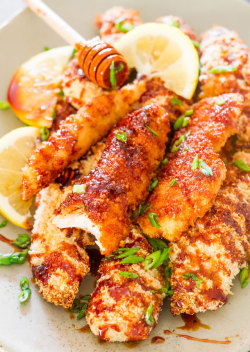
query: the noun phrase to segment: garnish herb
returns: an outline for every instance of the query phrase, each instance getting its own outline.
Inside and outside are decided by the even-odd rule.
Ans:
[[[175,20],[174,19],[171,25],[172,26],[179,28],[180,26],[180,24]]]
[[[184,119],[184,115],[181,115],[176,121],[174,124],[174,126],[173,126],[175,130],[177,130],[181,127],[182,127]]]
[[[158,134],[147,125],[145,123],[145,127],[151,131],[153,135],[157,136],[158,138],[159,136],[159,134]]]
[[[166,248],[168,248],[166,243],[162,240],[160,239],[156,239],[148,237],[147,236],[147,240],[153,249],[154,251],[161,250],[161,251],[165,249]]]
[[[119,248],[110,255],[107,259],[111,259],[115,257],[116,258],[123,258],[132,255],[136,254],[140,249],[140,247],[135,247],[131,248]]]
[[[153,227],[158,228],[160,228],[161,227],[158,221],[158,215],[156,213],[150,212],[149,211],[148,216],[149,220]]]
[[[194,110],[192,109],[188,110],[184,113],[184,116],[191,116],[193,114]]]
[[[56,120],[57,116],[56,109],[55,107],[52,114],[52,119],[55,120]]]
[[[13,242],[12,243],[16,246],[23,249],[27,248],[30,245],[31,241],[30,236],[27,234],[18,234],[18,235],[17,239]]]
[[[181,115],[177,120],[174,125],[174,129],[177,130],[181,127],[186,127],[188,125],[190,118],[189,120],[189,116],[191,116],[193,114],[194,110],[192,109],[188,110],[183,114],[185,115]]]
[[[146,311],[145,317],[145,320],[147,324],[147,325],[152,326],[154,326],[155,322],[155,320],[152,314],[153,312],[153,306],[151,302]]]
[[[146,212],[151,206],[150,204],[142,203],[141,203],[138,208],[138,216],[139,216]]]
[[[177,178],[175,178],[171,180],[169,184],[171,185],[169,186],[174,186],[176,184],[177,180]]]
[[[28,249],[25,250],[21,252],[18,252],[6,254],[0,254],[0,265],[7,266],[7,265],[16,264],[23,264],[25,261],[27,257],[28,251]]]
[[[144,266],[145,270],[153,269],[159,260],[159,259],[161,255],[161,251],[159,250],[157,251],[156,251],[152,253],[145,258],[145,264]]]
[[[20,303],[24,303],[29,300],[29,299],[31,295],[31,291],[28,287],[27,289],[22,290],[18,296],[18,299]]]
[[[133,255],[132,255],[125,257],[121,262],[121,264],[133,264],[138,263],[144,261],[144,258],[139,256]]]
[[[212,73],[217,74],[224,73],[233,72],[237,70],[237,67],[229,66],[218,66],[211,68],[209,72]]]
[[[71,56],[71,60],[72,59],[74,58],[76,53],[77,53],[77,49],[75,48],[73,48]]]
[[[222,100],[215,103],[220,106],[221,106],[225,104],[227,102],[224,100]]]
[[[245,288],[248,285],[249,281],[249,272],[247,267],[243,268],[240,272],[240,278],[241,288]]]
[[[238,167],[240,169],[246,172],[250,171],[250,167],[242,160],[240,159],[238,159],[234,161],[234,165]]]
[[[190,133],[189,131],[179,137],[179,139],[175,141],[171,149],[171,152],[175,152],[179,150],[181,146],[181,144],[185,141],[186,137],[188,137]]]
[[[134,25],[133,25],[130,23],[124,23],[125,19],[121,19],[123,20],[119,20],[119,22],[117,22],[117,28],[119,31],[120,32],[126,33],[133,29],[134,29]]]
[[[2,110],[6,110],[10,108],[10,105],[8,101],[0,101],[0,109]]]
[[[125,132],[123,131],[115,131],[116,139],[125,143],[127,142],[127,136]]]
[[[45,46],[43,50],[45,51],[49,51],[51,49],[47,46]]]
[[[198,278],[194,273],[190,273],[189,272],[185,273],[183,276],[182,274],[182,278],[187,279],[191,279],[195,281],[197,281],[196,286],[197,287],[199,287],[203,281],[203,280]]]
[[[157,178],[153,178],[149,187],[148,188],[149,193],[150,192],[155,188],[157,187],[158,183],[158,179]]]
[[[200,47],[200,43],[196,41],[192,40],[192,42],[195,47],[199,49]]]
[[[87,308],[88,308],[88,301],[90,300],[91,296],[89,295],[85,295],[85,296],[78,298],[75,299],[71,308],[69,308],[69,311],[72,313],[78,314],[77,315],[76,317],[78,321],[79,320],[84,317],[85,317]]]
[[[45,141],[49,138],[50,132],[48,128],[46,127],[42,127],[41,130],[41,138],[44,142]]]
[[[120,272],[119,275],[123,277],[130,278],[137,278],[138,276],[136,273],[127,271],[122,271],[124,272]]]
[[[160,165],[164,165],[169,161],[167,160],[169,159],[165,158],[161,161]]]
[[[4,228],[7,224],[7,220],[5,218],[0,224],[0,228]]]
[[[60,91],[59,91],[58,95],[62,97],[63,99],[65,96],[64,91],[62,90]]]
[[[174,106],[182,105],[182,101],[177,98],[178,97],[174,97],[170,99],[170,101],[173,107]]]
[[[73,192],[76,193],[81,193],[85,192],[86,188],[86,184],[77,184],[79,185],[74,185],[73,188]]]
[[[24,290],[29,288],[29,282],[28,278],[24,276],[20,281],[20,286],[21,290]]]
[[[117,85],[116,76],[118,73],[122,71],[124,67],[123,63],[119,63],[119,64],[118,68],[115,68],[115,61],[113,60],[110,66],[110,81],[112,89],[115,89]]]
[[[186,127],[189,123],[190,119],[189,117],[184,117],[182,125],[182,127]]]
[[[192,163],[192,171],[196,170],[199,166],[199,170],[206,176],[213,176],[213,173],[211,167],[208,166],[203,160],[199,159],[197,153]]]

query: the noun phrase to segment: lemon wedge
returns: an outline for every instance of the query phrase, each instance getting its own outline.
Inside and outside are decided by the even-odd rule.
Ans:
[[[0,138],[0,213],[10,221],[16,225],[25,228],[29,228],[28,217],[30,216],[29,209],[32,203],[32,200],[28,201],[23,201],[21,196],[22,192],[22,169],[26,163],[28,158],[31,154],[35,147],[37,137],[40,135],[40,130],[35,127],[22,127],[13,130]]]
[[[51,127],[53,119],[53,115],[59,89],[61,84],[64,72],[72,54],[73,47],[65,46],[43,52],[35,56],[20,66],[13,76],[8,89],[8,100],[12,109],[18,118],[23,122],[29,125],[39,127]]]
[[[150,77],[159,76],[164,80],[166,87],[184,98],[190,99],[193,95],[197,85],[199,72],[199,59],[198,54],[191,40],[180,29],[165,24],[157,23],[147,23],[137,27],[124,35],[115,44],[116,49],[122,53],[126,59],[130,67],[135,67],[139,73],[144,74]]]

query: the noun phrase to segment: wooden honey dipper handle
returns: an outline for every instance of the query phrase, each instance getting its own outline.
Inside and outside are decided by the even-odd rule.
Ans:
[[[105,89],[112,89],[121,86],[126,80],[129,73],[129,69],[125,59],[113,46],[100,40],[93,40],[87,41],[76,31],[45,4],[44,4],[42,0],[24,0],[32,11],[37,15],[67,42],[78,50],[78,57],[79,65],[82,69],[85,75],[92,81],[96,83]]]

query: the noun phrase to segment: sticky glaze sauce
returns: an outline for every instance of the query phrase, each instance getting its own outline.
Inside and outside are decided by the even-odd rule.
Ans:
[[[0,234],[0,241],[9,245],[15,249],[17,249],[17,247],[11,242],[14,240],[11,240]]]
[[[198,317],[194,314],[195,315],[182,314],[181,317],[185,324],[185,325],[176,328],[179,329],[189,331],[196,331],[201,328],[208,329],[210,329],[211,328],[207,325],[202,323]]]
[[[170,331],[171,330],[164,330],[164,334],[168,335],[172,334],[176,336],[184,338],[190,340],[201,342],[217,344],[230,344],[231,342],[230,340],[218,341],[219,340],[205,339],[199,338],[188,335],[175,333]]]
[[[165,338],[164,338],[160,336],[154,336],[151,340],[151,344],[161,344],[165,342]]]
[[[90,333],[91,331],[89,325],[84,325],[82,328],[76,329],[77,332],[86,333]]]

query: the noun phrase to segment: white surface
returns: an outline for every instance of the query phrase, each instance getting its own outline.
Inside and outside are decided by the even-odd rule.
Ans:
[[[127,346],[120,344],[99,344],[97,339],[91,334],[78,333],[72,326],[72,321],[64,310],[47,303],[41,298],[34,284],[31,284],[32,294],[30,302],[21,307],[17,299],[19,288],[19,280],[23,275],[32,276],[28,263],[18,266],[0,267],[0,343],[8,352],[99,352],[128,351]],[[171,13],[180,15],[196,29],[198,33],[215,23],[227,26],[238,31],[241,36],[250,44],[250,7],[241,0],[136,0],[90,0],[50,0],[48,3],[75,28],[86,37],[92,37],[96,32],[93,25],[94,15],[115,4],[121,4],[128,7],[136,6],[142,13],[142,18],[146,21],[152,21],[157,17]],[[211,326],[211,330],[202,329],[189,334],[195,337],[222,340],[229,336],[233,343],[226,345],[217,345],[186,340],[172,335],[164,336],[163,330],[168,329],[172,330],[178,326],[183,325],[181,319],[171,317],[166,305],[160,317],[159,326],[152,332],[151,337],[159,335],[165,337],[165,343],[160,345],[152,345],[149,340],[141,343],[131,351],[142,352],[195,352],[247,352],[250,348],[250,310],[249,306],[250,286],[241,290],[237,277],[233,290],[234,296],[229,297],[229,303],[215,312],[210,312],[200,315],[202,322]],[[26,10],[0,31],[1,54],[0,59],[0,100],[5,99],[8,83],[13,73],[21,63],[40,51],[46,46],[52,47],[66,44],[29,11]],[[0,111],[0,135],[16,127],[22,125],[10,111]],[[11,238],[15,238],[16,234],[24,231],[9,224],[6,228],[1,229],[1,233]],[[81,290],[86,293],[92,291],[94,287],[91,279],[87,278],[82,282]],[[0,244],[0,252],[11,250],[7,246]],[[82,326],[86,322],[80,321],[77,325]],[[176,331],[182,333],[181,329]],[[15,0],[8,0],[10,3]]]

